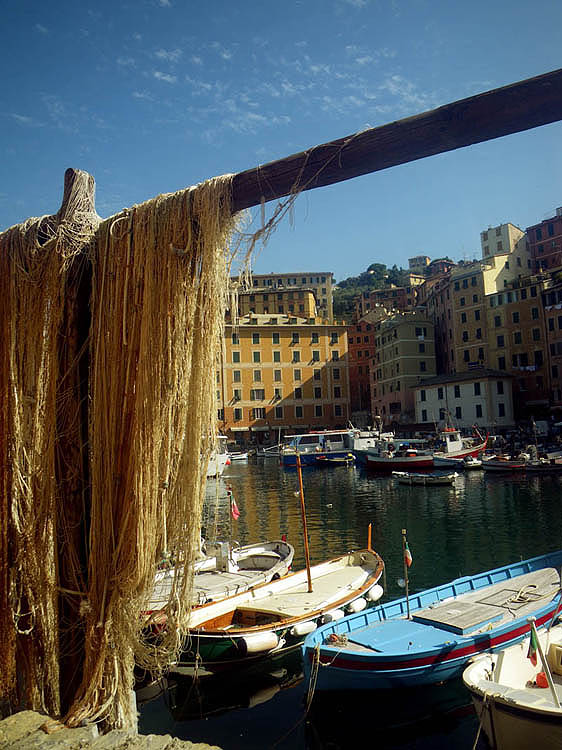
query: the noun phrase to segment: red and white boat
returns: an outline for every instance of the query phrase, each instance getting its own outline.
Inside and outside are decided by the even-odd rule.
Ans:
[[[364,458],[366,467],[373,470],[390,472],[399,470],[414,471],[433,468],[433,453],[428,449],[408,444],[408,440],[396,447],[396,440],[380,440],[375,447],[369,449]]]
[[[442,449],[433,451],[434,466],[439,467],[449,467],[454,466],[459,462],[455,459],[463,459],[469,456],[476,458],[480,456],[486,450],[488,439],[488,433],[484,439],[475,427],[473,428],[475,433],[474,437],[468,438],[463,438],[458,429],[452,427],[448,427],[439,433],[439,442]]]

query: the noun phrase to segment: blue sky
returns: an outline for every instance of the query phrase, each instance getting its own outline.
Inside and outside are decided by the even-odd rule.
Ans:
[[[381,125],[458,99],[562,67],[562,4],[557,0],[339,0],[231,1],[133,0],[63,1],[2,0],[0,123],[0,231],[30,216],[56,212],[60,204],[64,171],[69,166],[85,169],[96,178],[96,208],[103,218],[160,193],[174,191],[217,174],[240,171],[364,129]],[[308,270],[333,270],[337,280],[357,274],[374,262],[406,267],[408,258],[423,253],[431,257],[472,258],[480,254],[479,231],[508,220],[523,228],[554,214],[562,202],[562,123],[555,124],[301,194],[291,223],[286,219],[254,261],[256,273]]]

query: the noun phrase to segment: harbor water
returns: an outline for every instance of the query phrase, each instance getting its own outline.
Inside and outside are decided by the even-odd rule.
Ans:
[[[473,471],[458,475],[454,486],[399,486],[391,476],[374,474],[354,465],[303,469],[303,479],[311,563],[367,546],[368,526],[372,523],[372,545],[385,561],[385,601],[403,596],[402,528],[406,529],[413,562],[408,574],[411,592],[419,591],[463,575],[470,575],[562,547],[562,476],[530,476],[523,473],[495,474]],[[250,671],[217,678],[171,679],[155,687],[153,696],[142,704],[139,727],[142,733],[169,733],[180,738],[219,746],[225,750],[342,750],[367,746],[420,749],[473,748],[479,725],[461,680],[418,690],[373,691],[366,693],[309,693],[303,679],[300,651],[281,660]],[[204,512],[204,532],[208,538],[229,538],[243,544],[286,536],[295,548],[294,570],[305,564],[297,470],[280,467],[276,459],[254,459],[231,464],[219,481],[209,481]],[[230,513],[230,490],[241,513],[235,521]],[[488,747],[482,737],[477,747]]]

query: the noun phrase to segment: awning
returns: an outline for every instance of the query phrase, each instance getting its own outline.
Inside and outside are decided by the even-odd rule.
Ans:
[[[249,431],[249,427],[232,427],[228,429],[230,430],[228,431],[235,432],[244,432]]]
[[[267,426],[253,426],[249,429],[254,432],[263,432],[270,431],[270,427],[266,425]]]

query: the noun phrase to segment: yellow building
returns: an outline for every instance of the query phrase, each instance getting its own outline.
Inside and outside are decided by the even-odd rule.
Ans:
[[[241,317],[251,313],[267,315],[280,314],[297,316],[303,318],[314,318],[318,315],[315,292],[311,288],[299,289],[291,289],[283,288],[271,289],[267,287],[262,287],[238,293],[238,313]]]
[[[219,425],[224,433],[241,445],[265,445],[278,443],[282,435],[314,429],[345,427],[349,419],[349,386],[347,330],[343,323],[323,324],[319,318],[292,316],[284,314],[258,314],[250,313],[240,319],[238,325],[226,324],[222,367],[218,377]]]
[[[381,416],[384,424],[395,422],[415,422],[415,410],[414,393],[412,389],[421,379],[435,376],[436,372],[433,323],[424,315],[416,313],[397,313],[375,325],[375,355],[371,369],[373,376],[371,404],[373,409],[373,416]]]
[[[297,272],[274,274],[251,274],[251,285],[253,289],[260,289],[265,288],[271,291],[281,291],[285,290],[292,291],[310,289],[314,291],[319,316],[329,322],[333,322],[333,272],[317,272]]]

